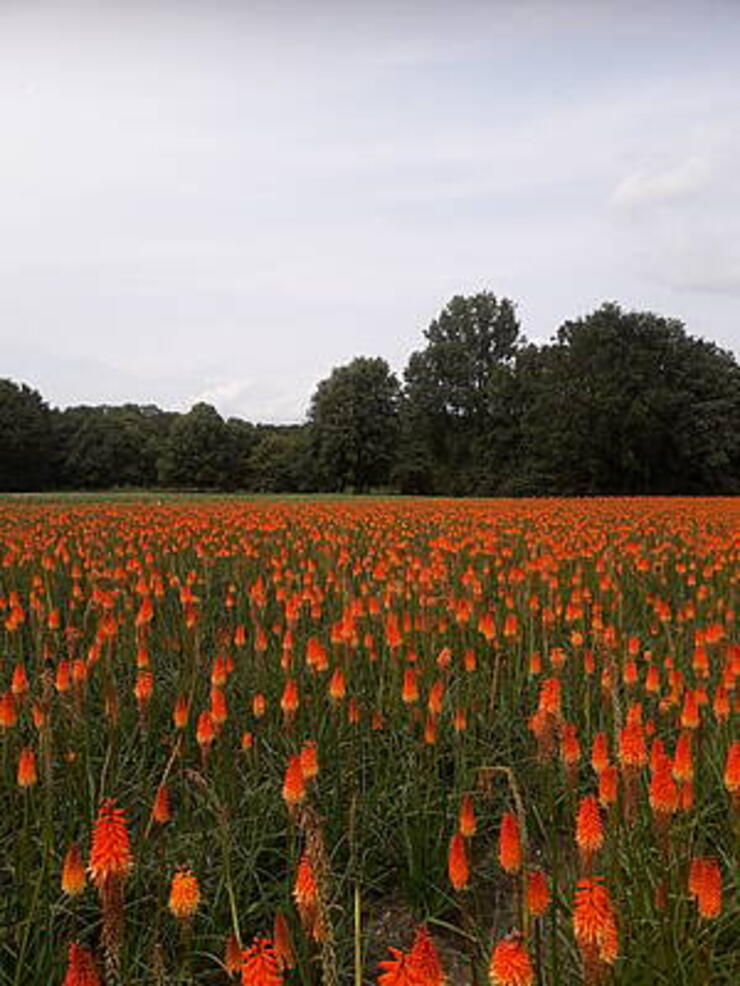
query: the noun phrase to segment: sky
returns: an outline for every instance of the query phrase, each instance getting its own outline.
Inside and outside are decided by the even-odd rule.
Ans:
[[[31,384],[54,406],[134,401],[182,411],[199,401],[211,402],[223,415],[276,423],[302,420],[317,382],[357,355],[382,356],[400,374],[410,353],[424,345],[423,331],[452,296],[487,290],[514,300],[526,337],[545,342],[565,319],[586,314],[606,300],[683,319],[689,331],[740,354],[740,2],[736,0],[486,0],[340,0],[0,0],[0,375]]]

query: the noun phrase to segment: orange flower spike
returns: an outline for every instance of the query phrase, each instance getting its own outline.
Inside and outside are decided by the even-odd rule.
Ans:
[[[101,986],[101,980],[96,969],[93,957],[89,950],[73,941],[68,948],[68,964],[62,986]]]
[[[610,765],[603,770],[599,777],[598,792],[598,801],[604,808],[616,803],[618,795],[618,791],[619,777],[616,766]]]
[[[300,752],[300,760],[302,773],[305,780],[311,780],[317,776],[319,769],[318,755],[316,742],[309,740],[304,743]]]
[[[591,764],[597,775],[601,774],[609,765],[609,754],[607,737],[604,732],[599,732],[594,737],[591,755]]]
[[[451,884],[456,891],[464,890],[467,886],[469,881],[469,865],[463,836],[458,831],[451,838],[448,855],[448,873]]]
[[[180,695],[177,699],[173,711],[173,722],[176,729],[180,730],[184,729],[187,724],[189,713],[189,705],[185,696]]]
[[[492,953],[489,970],[489,978],[492,986],[533,986],[534,980],[534,972],[530,958],[521,936],[515,933],[497,943]]]
[[[422,925],[416,929],[414,941],[409,954],[409,963],[416,977],[414,982],[422,986],[444,986],[446,980],[437,948],[426,926]]]
[[[550,902],[550,893],[546,874],[540,869],[530,871],[527,875],[526,896],[526,903],[527,909],[533,917],[538,917],[545,913]]]
[[[252,713],[255,718],[259,719],[264,716],[267,706],[267,701],[263,693],[256,693],[252,699]]]
[[[467,727],[467,711],[463,708],[457,708],[454,713],[453,724],[454,731],[458,734],[465,731]]]
[[[36,785],[38,778],[35,753],[30,747],[24,747],[20,753],[17,766],[17,783],[20,788],[27,788]]]
[[[729,793],[734,797],[740,796],[740,741],[735,741],[728,749],[724,772],[724,784]]]
[[[275,951],[281,970],[289,970],[295,967],[296,961],[292,937],[289,925],[284,913],[279,910],[275,914],[273,930],[273,938]]]
[[[206,709],[201,712],[198,718],[196,726],[196,740],[203,753],[207,753],[214,740],[216,733],[215,724],[210,710]]]
[[[697,898],[703,877],[703,872],[706,861],[703,857],[693,857],[690,862],[688,877],[688,891],[693,896]]]
[[[692,744],[691,733],[687,731],[682,731],[678,739],[676,746],[673,763],[673,776],[676,781],[684,782],[693,780],[694,776],[694,769],[692,751]]]
[[[11,679],[11,690],[13,695],[18,698],[22,698],[29,691],[29,684],[25,667],[22,663],[15,665]]]
[[[508,812],[503,815],[499,833],[498,858],[501,866],[508,874],[516,874],[521,869],[522,861],[522,853],[521,838],[518,819],[514,813]]]
[[[293,806],[301,803],[304,799],[306,794],[305,781],[301,761],[301,756],[298,754],[290,757],[285,773],[282,791],[282,797],[288,806]]]
[[[138,673],[133,690],[135,698],[138,704],[143,707],[147,705],[151,699],[153,693],[154,679],[152,672],[145,670]]]
[[[278,960],[272,941],[267,938],[256,938],[250,948],[244,951],[242,957],[241,978],[242,986],[283,986],[284,981]]]
[[[576,888],[573,917],[575,937],[587,965],[591,964],[594,960],[609,964],[613,963],[617,956],[618,946],[616,920],[609,895],[600,878],[596,877],[579,881]]]
[[[644,729],[640,721],[627,722],[620,732],[619,743],[619,758],[621,766],[639,769],[647,764],[647,752]]]
[[[285,684],[281,698],[280,703],[283,714],[287,717],[293,716],[298,709],[300,704],[300,700],[298,687],[294,679],[288,678]]]
[[[164,785],[160,785],[157,790],[152,808],[151,815],[152,820],[158,824],[162,825],[171,821],[172,815],[168,788]]]
[[[409,705],[416,703],[419,698],[419,694],[416,671],[413,667],[407,667],[404,672],[402,691],[402,700],[404,704]]]
[[[418,982],[410,955],[390,946],[389,948],[392,958],[379,962],[378,966],[381,971],[377,978],[377,986],[417,986]]]
[[[212,720],[215,726],[220,729],[228,719],[228,707],[226,697],[222,688],[218,686],[212,686],[210,698],[210,712]]]
[[[582,797],[577,811],[576,824],[576,842],[583,861],[588,864],[592,856],[602,848],[604,840],[603,825],[597,799],[593,794]]]
[[[678,807],[680,811],[685,812],[692,811],[694,804],[694,786],[692,781],[685,781],[679,786],[678,799]]]
[[[320,939],[323,935],[324,930],[319,919],[319,887],[317,877],[308,854],[304,851],[297,868],[293,891],[293,896],[299,913],[301,924],[305,932],[316,940]]]
[[[717,918],[722,912],[722,879],[720,867],[716,859],[711,856],[700,860],[692,860],[692,867],[690,871],[690,883],[693,879],[694,891],[700,916],[707,921]]]
[[[565,766],[571,770],[575,769],[580,761],[581,753],[580,743],[577,736],[577,730],[575,724],[566,722],[562,724],[560,739],[560,752],[561,758]]]
[[[346,694],[346,680],[344,672],[341,668],[335,668],[329,683],[329,698],[334,704],[342,701]]]
[[[663,762],[667,757],[663,741],[659,737],[654,739],[651,745],[650,752],[649,763],[651,771],[655,771]]]
[[[652,774],[649,787],[649,799],[651,807],[657,816],[670,816],[677,810],[679,793],[671,768],[670,758],[664,757],[657,765]]]
[[[729,718],[730,712],[730,700],[728,691],[725,687],[718,685],[715,690],[712,706],[715,717],[719,722],[724,722]]]
[[[68,849],[63,862],[61,878],[61,887],[64,894],[71,897],[79,896],[84,890],[86,885],[86,873],[82,855],[78,846],[73,843]]]
[[[459,815],[458,830],[466,838],[470,838],[475,834],[477,827],[473,798],[471,794],[465,794],[462,798]]]
[[[652,664],[648,667],[645,679],[645,689],[648,694],[655,695],[659,693],[661,685],[659,668],[655,665]]]
[[[200,890],[197,878],[190,869],[182,869],[175,873],[172,880],[168,904],[168,908],[175,918],[179,920],[190,920],[195,913],[200,903]]]
[[[16,725],[18,717],[16,702],[12,691],[8,690],[0,696],[0,729],[10,729]]]
[[[224,967],[227,974],[231,976],[240,972],[242,967],[242,949],[236,936],[233,932],[229,934],[226,940],[224,955]]]
[[[123,810],[117,807],[114,799],[107,798],[102,802],[93,832],[89,866],[90,875],[96,887],[100,889],[111,879],[121,879],[127,877],[133,866],[133,859]]]
[[[442,711],[444,692],[444,682],[438,678],[431,687],[428,698],[427,707],[429,713],[434,716],[439,716]]]
[[[561,712],[561,683],[559,678],[552,677],[543,680],[540,687],[539,702],[538,706],[541,711],[559,717]]]
[[[699,704],[697,700],[697,692],[688,688],[685,693],[680,716],[680,724],[683,729],[696,729],[700,724],[701,719],[700,715]]]

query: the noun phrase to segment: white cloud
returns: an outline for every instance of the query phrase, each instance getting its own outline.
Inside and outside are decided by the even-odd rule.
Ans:
[[[618,207],[634,207],[648,205],[658,202],[683,198],[692,194],[706,186],[711,176],[711,169],[708,162],[700,157],[691,157],[674,167],[658,171],[634,173],[622,179],[613,191],[611,198],[612,204]]]

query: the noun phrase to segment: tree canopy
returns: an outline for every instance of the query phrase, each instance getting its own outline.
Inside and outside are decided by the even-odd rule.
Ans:
[[[681,321],[651,312],[627,311],[612,301],[579,318],[565,321],[545,345],[525,341],[513,301],[487,292],[452,298],[424,333],[422,347],[410,355],[401,383],[383,358],[362,356],[336,368],[314,389],[305,423],[284,426],[255,424],[233,417],[225,421],[214,407],[201,403],[182,414],[134,404],[50,410],[39,393],[27,385],[0,379],[0,489],[11,491],[57,488],[149,487],[280,492],[393,490],[437,495],[702,494],[740,492],[740,367],[732,354],[689,334]]]
[[[319,479],[327,489],[340,490],[350,487],[359,492],[365,492],[372,487],[388,483],[396,451],[400,389],[398,381],[385,360],[379,358],[357,357],[347,365],[335,368],[329,377],[320,382],[313,396],[308,415],[310,435]]]

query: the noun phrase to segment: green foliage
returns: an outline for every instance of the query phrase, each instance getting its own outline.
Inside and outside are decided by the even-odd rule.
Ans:
[[[400,388],[397,380],[384,359],[359,357],[348,364],[335,369],[330,376],[319,384],[311,402],[309,417],[312,444],[323,489],[342,490],[351,487],[358,493],[388,482],[396,450]]]
[[[425,333],[427,347],[412,354],[405,372],[405,394],[400,461],[411,464],[411,468],[400,467],[401,480],[410,492],[449,492],[456,494],[482,492],[481,486],[490,485],[490,477],[481,477],[481,455],[490,440],[509,368],[521,343],[520,329],[513,305],[507,298],[499,300],[489,291],[474,296],[453,298]],[[415,477],[420,485],[414,489]]]
[[[158,462],[158,474],[161,485],[202,489],[229,489],[235,485],[236,446],[233,434],[214,407],[205,403],[197,403],[187,414],[179,416],[173,421],[163,453]]]
[[[255,444],[246,464],[246,486],[256,492],[270,493],[283,492],[306,492],[312,489],[313,470],[309,436],[307,427],[297,427],[269,428],[262,426],[262,436]]]
[[[37,392],[8,380],[0,381],[0,490],[137,488],[154,487],[265,492],[364,491],[394,487],[403,493],[483,496],[720,493],[740,492],[740,368],[732,354],[688,334],[682,322],[649,312],[625,311],[612,302],[579,319],[565,321],[549,344],[527,344],[511,301],[485,291],[469,297],[455,296],[424,333],[425,346],[409,356],[402,387],[384,359],[360,357],[336,369],[316,387],[303,425],[258,425],[233,417],[225,421],[212,406],[200,403],[184,414],[165,412],[154,406],[76,407],[50,412]]]
[[[24,384],[19,385],[8,379],[0,379],[0,490],[21,491],[45,488],[51,477],[51,451],[52,447],[50,413],[39,393]]]
[[[129,404],[120,407],[74,407],[53,414],[53,426],[57,480],[62,487],[81,489],[103,489],[116,486],[143,487],[154,485],[157,480],[157,460],[160,448],[166,437],[172,416],[152,406],[142,407]]]
[[[517,368],[523,382],[522,437],[526,460],[553,492],[592,493],[628,493],[728,492],[738,488],[740,465],[740,369],[730,355],[707,343],[688,336],[680,322],[650,313],[624,312],[616,304],[607,304],[585,318],[563,324],[554,344],[533,353]]]

